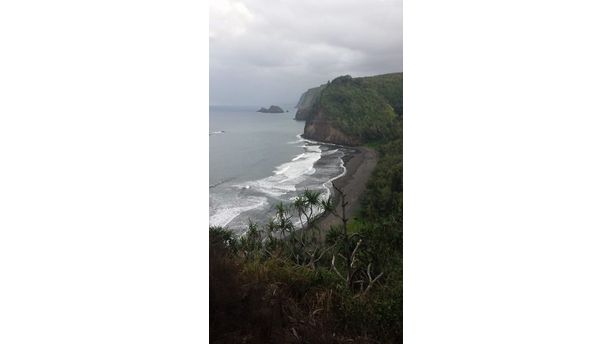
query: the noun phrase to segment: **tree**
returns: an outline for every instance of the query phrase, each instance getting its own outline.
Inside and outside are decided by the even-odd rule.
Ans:
[[[358,234],[349,235],[348,230],[348,218],[346,214],[346,207],[348,203],[345,199],[345,193],[332,182],[333,188],[337,191],[340,197],[341,214],[337,213],[333,201],[329,200],[323,203],[325,209],[342,220],[342,234],[339,240],[342,252],[337,253],[338,257],[344,258],[346,273],[342,274],[338,269],[336,265],[336,253],[332,257],[331,266],[333,271],[343,280],[349,289],[355,283],[359,284],[361,292],[355,296],[364,296],[383,275],[383,272],[381,272],[373,278],[371,271],[372,267],[372,263],[368,263],[367,268],[359,267],[358,251],[363,242],[363,238]],[[362,278],[358,280],[355,279],[358,273]],[[352,244],[356,239],[357,241],[355,245]],[[365,282],[367,284],[364,289]]]

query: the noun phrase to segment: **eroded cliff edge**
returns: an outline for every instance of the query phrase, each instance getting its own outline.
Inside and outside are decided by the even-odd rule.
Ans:
[[[295,116],[295,120],[306,120],[312,116],[315,103],[317,102],[320,96],[322,89],[327,85],[320,85],[322,86],[312,88],[303,93],[300,98],[296,107],[297,108]]]

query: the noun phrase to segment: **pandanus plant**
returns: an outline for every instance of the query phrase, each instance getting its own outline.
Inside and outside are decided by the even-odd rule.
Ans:
[[[281,232],[281,236],[284,238],[287,233],[291,233],[294,228],[293,224],[291,221],[291,217],[292,217],[289,213],[289,209],[286,208],[283,203],[276,204],[276,209],[277,213],[276,216],[277,224],[276,222],[277,229]]]
[[[321,206],[321,192],[317,192],[306,189],[303,193],[303,198],[307,207],[308,212],[307,219],[308,225],[311,225],[314,219],[313,215],[317,209]]]
[[[307,202],[305,198],[302,195],[298,195],[293,202],[293,206],[296,210],[298,213],[298,217],[302,228],[304,228],[303,216],[304,217],[306,217]]]

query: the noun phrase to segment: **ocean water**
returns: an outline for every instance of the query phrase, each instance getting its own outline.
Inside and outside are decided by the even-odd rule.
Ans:
[[[210,107],[209,160],[209,217],[210,225],[223,226],[239,233],[243,232],[247,227],[249,219],[256,223],[265,224],[275,213],[274,208],[279,202],[288,203],[297,195],[305,189],[321,191],[326,198],[331,194],[331,181],[346,172],[341,159],[347,150],[342,147],[318,143],[300,138],[305,123],[293,120],[295,110],[282,114],[268,114],[255,112],[259,107],[253,107]],[[299,219],[294,217],[294,222],[299,223]]]

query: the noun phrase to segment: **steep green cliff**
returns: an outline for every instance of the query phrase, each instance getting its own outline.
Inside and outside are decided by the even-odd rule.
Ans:
[[[319,99],[322,89],[325,88],[325,85],[320,85],[322,86],[312,88],[303,93],[299,100],[297,106],[296,104],[297,112],[296,110],[295,120],[307,120],[312,114],[313,106]]]
[[[402,73],[394,73],[368,77],[353,78],[349,76],[342,76],[319,88],[319,97],[313,97],[311,106],[306,108],[305,115],[306,122],[304,132],[305,138],[326,142],[348,145],[358,145],[369,143],[385,142],[401,137],[402,101]]]

